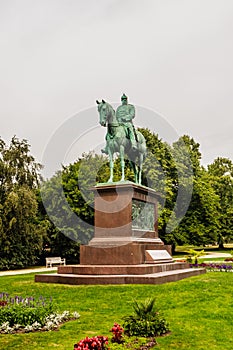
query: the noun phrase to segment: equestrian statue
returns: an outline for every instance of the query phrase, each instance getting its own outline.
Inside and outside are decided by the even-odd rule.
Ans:
[[[127,96],[124,93],[121,99],[122,104],[117,108],[116,113],[111,105],[103,100],[100,103],[97,99],[98,110],[100,118],[99,121],[102,126],[107,127],[106,142],[106,147],[101,151],[109,156],[110,166],[110,177],[108,182],[113,182],[113,164],[114,166],[113,157],[114,153],[118,152],[120,156],[121,172],[122,176],[120,181],[125,181],[125,172],[124,174],[125,163],[124,159],[126,154],[127,155],[134,173],[135,184],[141,184],[142,176],[142,167],[146,154],[146,142],[144,136],[137,130],[135,128],[132,121],[135,116],[135,109],[133,105],[129,104]]]

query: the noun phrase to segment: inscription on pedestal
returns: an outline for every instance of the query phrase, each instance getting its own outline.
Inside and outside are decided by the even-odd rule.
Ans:
[[[172,262],[173,260],[171,256],[168,252],[168,251],[164,249],[165,250],[146,250],[146,261],[149,262],[157,263],[162,262]]]

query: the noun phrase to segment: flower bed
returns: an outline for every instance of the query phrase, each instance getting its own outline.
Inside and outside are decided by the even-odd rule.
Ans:
[[[202,267],[206,268],[207,271],[222,272],[233,272],[233,265],[228,263],[202,263],[198,264],[190,264],[190,267],[199,268],[197,267]]]
[[[108,341],[108,337],[100,336],[96,336],[91,338],[89,337],[87,337],[79,341],[78,343],[74,344],[74,350],[103,350],[108,349],[107,347]]]
[[[26,297],[24,298],[20,296],[11,297],[8,293],[2,292],[0,295],[0,333],[11,333],[22,332],[43,331],[47,331],[57,329],[59,325],[69,320],[78,318],[81,316],[76,312],[71,314],[69,311],[65,311],[59,314],[54,308],[51,298],[47,299],[47,298],[41,296],[37,299],[33,297]]]
[[[110,331],[112,334],[111,342],[109,345],[108,337],[102,336],[87,337],[79,341],[78,343],[74,344],[74,350],[107,350],[112,349],[117,350],[122,349],[126,349],[130,350],[131,349],[135,350],[136,349],[145,350],[149,349],[153,347],[157,344],[155,337],[151,337],[147,338],[148,337],[123,336],[124,330],[118,323],[114,323],[114,325]]]
[[[155,298],[150,298],[140,303],[135,301],[133,306],[134,312],[133,314],[125,317],[123,327],[119,324],[115,322],[113,326],[110,330],[112,334],[111,342],[111,346],[108,348],[108,337],[101,335],[96,336],[91,338],[87,337],[74,344],[73,350],[94,350],[123,349],[134,349],[147,350],[157,345],[155,337],[162,336],[170,334],[168,324],[165,320],[155,308]]]

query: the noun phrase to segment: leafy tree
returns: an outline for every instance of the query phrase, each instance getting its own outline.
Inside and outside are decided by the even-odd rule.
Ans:
[[[218,239],[219,247],[222,248],[224,247],[224,242],[229,242],[233,240],[233,206],[232,208],[233,200],[233,164],[231,160],[227,158],[218,157],[212,164],[208,165],[208,172],[210,176],[210,181],[215,191],[219,197],[219,230]]]
[[[200,163],[201,158],[200,145],[187,135],[182,136],[170,146],[164,142],[147,129],[140,129],[147,141],[147,146],[149,150],[149,154],[145,162],[144,169],[146,177],[150,179],[150,186],[162,193],[164,202],[160,212],[159,223],[159,236],[168,244],[172,244],[173,248],[178,244],[206,244],[215,242],[219,231],[219,224],[218,220],[219,216],[218,210],[219,206],[219,199],[210,183],[210,178],[205,170]]]
[[[198,150],[199,145],[192,139],[187,136],[181,137],[171,146],[157,137],[159,136],[152,133],[147,129],[140,129],[147,141],[148,153],[144,166],[144,175],[147,179],[148,185],[158,191],[162,194],[162,203],[160,204],[159,229],[159,235],[165,243],[172,244],[173,248],[178,244],[186,243],[188,239],[187,231],[179,230],[175,229],[187,211],[191,198],[194,177],[193,170],[193,163],[195,160],[195,168],[200,171],[198,161],[200,154]],[[190,152],[194,152],[191,158]]]
[[[39,171],[41,167],[30,154],[30,146],[26,140],[21,141],[15,137],[13,137],[8,148],[3,139],[0,139],[0,232],[0,268],[21,267],[36,263],[42,246],[43,237],[45,233],[44,228],[38,223],[37,216],[37,207],[36,190],[39,180]]]
[[[75,163],[65,166],[50,179],[44,182],[41,188],[41,207],[42,218],[44,215],[48,223],[48,235],[44,252],[45,255],[61,255],[66,258],[69,262],[78,262],[79,258],[79,247],[80,243],[87,244],[94,235],[94,212],[93,208],[94,195],[91,189],[98,182],[105,182],[109,175],[109,171],[106,157],[95,155],[91,153],[83,154],[82,158],[78,159]]]
[[[178,244],[192,244],[198,245],[209,244],[216,242],[219,229],[219,225],[218,221],[219,215],[218,211],[219,205],[219,199],[210,183],[210,178],[207,172],[200,164],[201,154],[199,149],[200,145],[187,135],[183,135],[178,141],[173,144],[173,153],[177,162],[177,167],[179,171],[179,182],[180,190],[183,192],[188,189],[187,198],[185,194],[183,197],[186,201],[186,207],[187,205],[187,199],[190,199],[188,209],[179,225],[175,229],[172,233],[173,235]],[[177,212],[183,213],[184,212],[183,208],[184,204],[180,199],[178,205]],[[189,195],[192,191],[192,196]]]
[[[174,160],[172,156],[172,150],[170,146],[159,138],[157,134],[153,133],[148,129],[143,129],[139,129],[145,137],[147,146],[147,156],[144,163],[143,168],[143,183],[157,191],[161,195],[159,203],[159,236],[168,244],[167,238],[166,227],[173,210],[177,191],[178,178],[176,166]]]

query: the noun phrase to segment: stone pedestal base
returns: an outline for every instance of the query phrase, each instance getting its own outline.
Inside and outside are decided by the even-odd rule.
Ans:
[[[125,284],[159,284],[176,281],[189,277],[199,275],[205,273],[205,269],[203,268],[193,269],[195,268],[189,268],[189,265],[185,263],[175,263],[162,264],[152,264],[130,265],[78,265],[62,266],[58,267],[58,273],[52,274],[39,274],[35,276],[35,282],[52,283],[57,283],[75,285]]]
[[[100,184],[93,189],[95,194],[95,233],[94,237],[87,246],[81,246],[80,251],[80,264],[103,265],[109,264],[114,265],[124,264],[128,265],[135,264],[168,262],[172,262],[171,251],[170,247],[165,245],[158,236],[157,221],[158,221],[157,204],[159,194],[152,189],[129,182],[111,184]],[[159,251],[159,254],[152,254],[151,251]]]
[[[165,245],[158,236],[157,221],[157,202],[159,195],[151,189],[128,182],[116,184],[107,184],[99,185],[94,188],[95,196],[95,235],[88,245],[80,247],[80,265],[64,266],[58,267],[58,274],[36,275],[35,280],[37,282],[75,284],[124,284],[128,283],[151,284],[156,284],[180,280],[180,279],[204,273],[206,269],[190,269],[188,264],[174,262],[171,256],[171,247]],[[135,216],[135,211],[140,214]]]
[[[149,263],[172,262],[173,260],[170,254],[170,246],[166,246],[162,244],[158,244],[150,242],[148,243],[143,243],[135,242],[127,244],[109,247],[85,246],[80,246],[80,264],[85,265],[85,264],[90,265],[124,265],[122,264],[129,265]],[[154,259],[151,254],[152,250],[154,253]],[[156,256],[156,251],[160,252]]]

